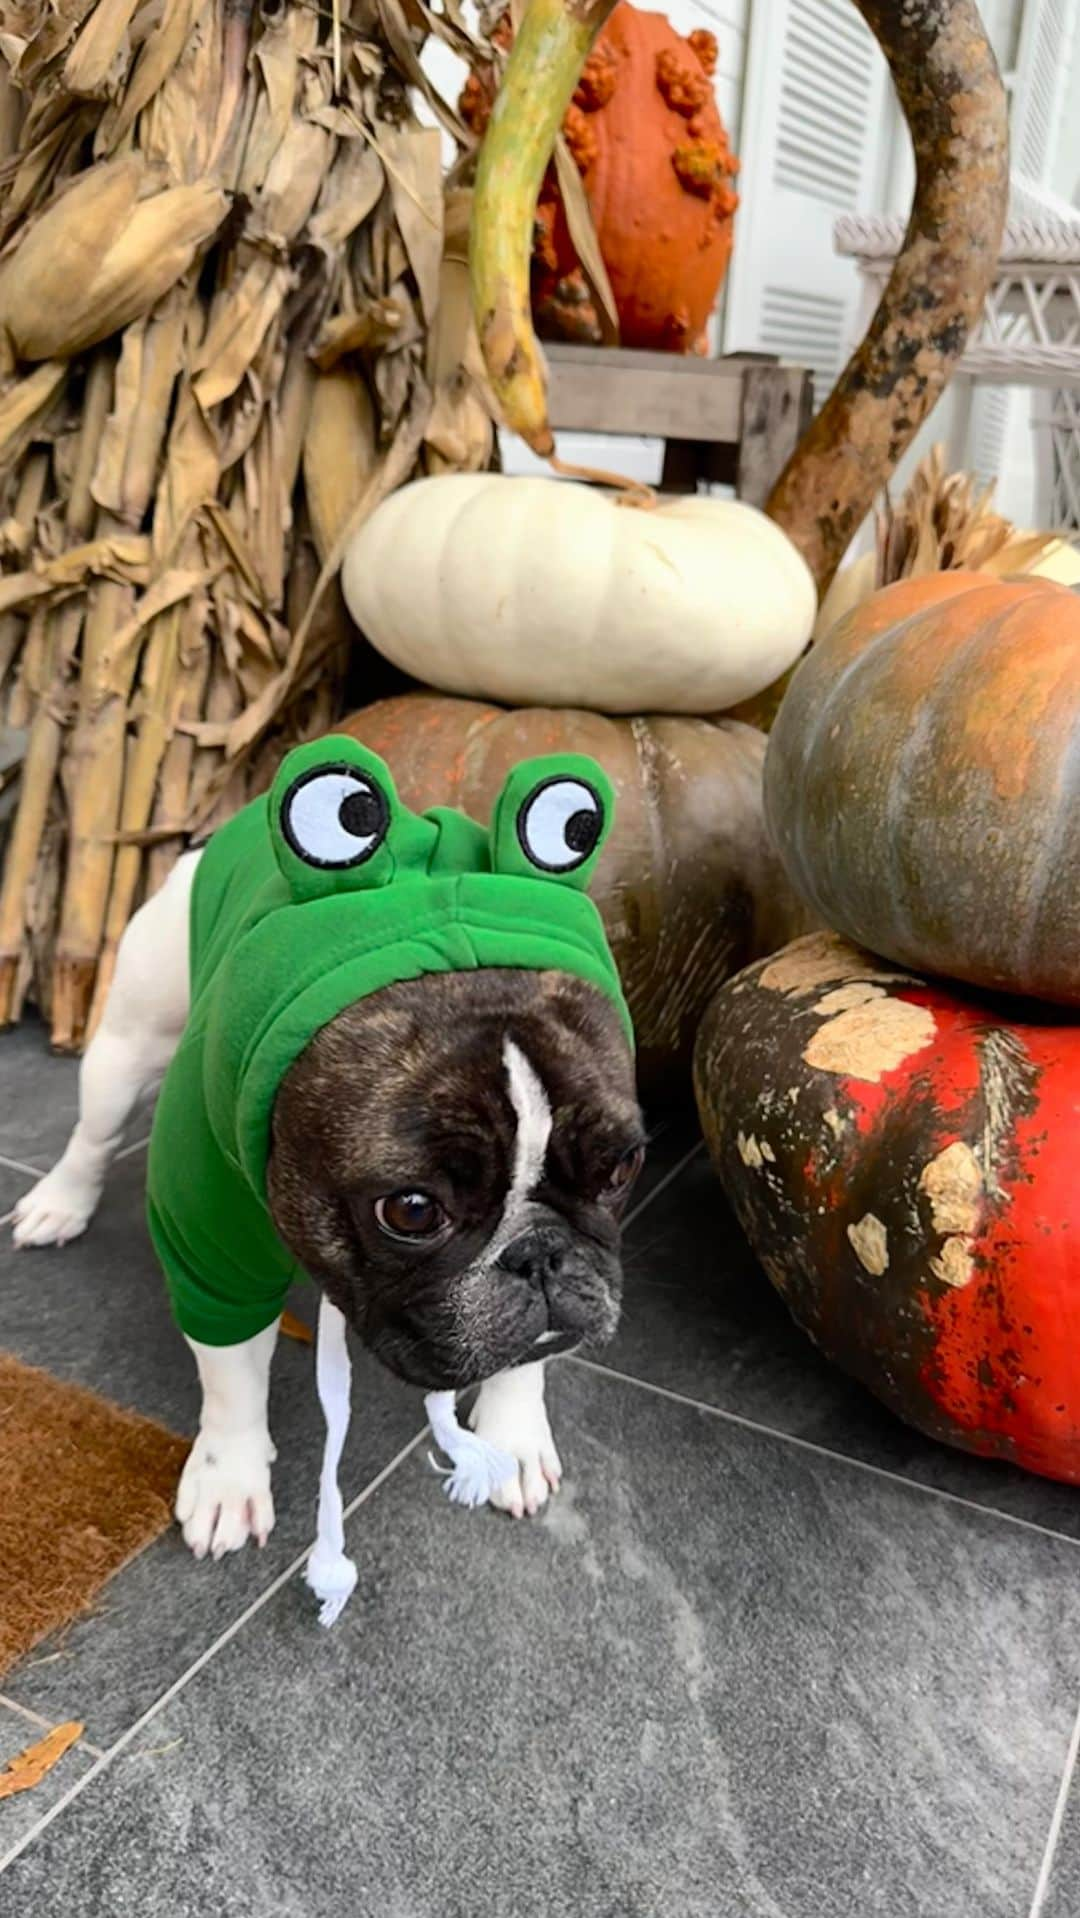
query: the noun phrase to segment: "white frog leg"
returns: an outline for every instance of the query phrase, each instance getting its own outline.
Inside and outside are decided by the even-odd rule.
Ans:
[[[80,1069],[78,1121],[60,1161],[15,1205],[14,1242],[20,1247],[62,1244],[83,1233],[98,1203],[108,1166],[120,1144],[125,1125],[139,1098],[159,1081],[181,1037],[189,1005],[189,912],[192,881],[201,853],[181,857],[163,886],[132,919],[119,945],[115,975],[99,1026],[84,1055]]]
[[[489,1442],[502,1448],[518,1460],[519,1470],[491,1497],[491,1504],[517,1518],[537,1513],[561,1484],[562,1467],[552,1436],[544,1401],[544,1361],[536,1361],[496,1374],[482,1385],[470,1419],[471,1428]]]
[[[243,1546],[250,1536],[264,1546],[274,1523],[270,1468],[276,1455],[269,1432],[267,1411],[270,1366],[278,1334],[277,1321],[251,1339],[229,1347],[212,1347],[187,1339],[198,1366],[203,1398],[199,1430],[181,1477],[174,1509],[186,1542],[199,1559],[210,1553],[215,1560]]]

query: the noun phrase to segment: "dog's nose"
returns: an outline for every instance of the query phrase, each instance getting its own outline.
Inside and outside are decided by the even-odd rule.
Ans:
[[[500,1254],[499,1263],[508,1272],[542,1288],[558,1277],[564,1265],[566,1248],[563,1238],[556,1232],[548,1230],[534,1230],[521,1235],[510,1243]]]

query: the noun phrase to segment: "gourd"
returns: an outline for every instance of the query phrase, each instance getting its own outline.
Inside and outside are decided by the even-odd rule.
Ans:
[[[535,709],[511,712],[472,702],[414,694],[375,703],[346,721],[343,728],[387,759],[404,803],[417,810],[434,804],[459,806],[478,819],[486,819],[510,767],[520,759],[553,751],[590,753],[602,763],[617,791],[615,822],[590,888],[604,919],[635,1023],[640,1083],[648,1097],[659,1099],[688,1092],[690,1054],[699,1019],[716,986],[755,955],[773,949],[809,924],[783,877],[764,830],[760,788],[764,738],[734,719],[713,723],[691,718],[615,719],[584,711]]]
[[[342,579],[348,609],[373,646],[414,678],[447,691],[505,702],[586,706],[613,713],[649,712],[708,714],[737,704],[769,685],[797,659],[812,629],[816,600],[812,575],[791,541],[763,514],[745,503],[689,496],[642,508],[576,483],[463,474],[420,480],[390,496],[359,530],[346,552]]]
[[[974,984],[1071,1004],[1080,1003],[1080,599],[1049,580],[997,581],[976,573],[948,572],[900,582],[874,595],[816,645],[797,669],[772,730],[765,772],[765,815],[791,882],[818,917],[844,935],[902,964]]]
[[[716,993],[702,1024],[693,1066],[700,1117],[719,1177],[756,1255],[794,1317],[826,1355],[862,1382],[899,1416],[937,1440],[1080,1484],[1080,1187],[1074,1173],[1080,1150],[1080,1026],[1046,1007],[1021,1009],[903,974],[828,934],[817,934],[752,967]]]
[[[618,319],[622,347],[687,353],[700,345],[730,258],[737,196],[732,184],[738,168],[716,105],[713,81],[718,52],[714,34],[700,28],[683,37],[662,14],[642,11],[620,0],[588,57],[562,124],[566,147],[581,176]],[[532,255],[532,307],[541,336],[600,344],[603,332],[571,234],[554,164],[547,169],[539,195]],[[461,101],[462,116],[479,138],[487,128],[497,80],[490,64],[470,74]],[[509,21],[503,18],[493,36],[500,45],[510,45]]]

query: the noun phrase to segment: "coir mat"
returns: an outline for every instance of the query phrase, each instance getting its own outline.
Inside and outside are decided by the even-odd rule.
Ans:
[[[176,1484],[189,1443],[147,1418],[124,1411],[79,1386],[59,1380],[0,1351],[0,1677],[46,1635],[69,1622],[90,1605],[108,1578],[170,1525]]]

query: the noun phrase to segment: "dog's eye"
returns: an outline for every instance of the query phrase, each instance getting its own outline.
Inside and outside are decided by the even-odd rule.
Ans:
[[[520,844],[531,863],[543,870],[554,873],[570,872],[585,862],[593,852],[603,828],[604,816],[601,801],[592,788],[583,781],[565,777],[556,777],[539,785],[523,803],[518,813],[517,828]]]
[[[389,825],[389,809],[384,795],[369,777],[347,765],[318,767],[296,779],[287,792],[281,806],[281,830],[289,846],[305,863],[322,868],[341,869],[357,866],[372,856],[384,839]]]
[[[645,1147],[638,1146],[625,1153],[616,1166],[608,1184],[608,1192],[620,1199],[624,1198],[639,1176],[645,1161]]]
[[[375,1204],[375,1217],[380,1228],[388,1237],[407,1242],[420,1242],[432,1239],[441,1234],[449,1222],[444,1208],[432,1195],[417,1191],[406,1191],[382,1197]]]

